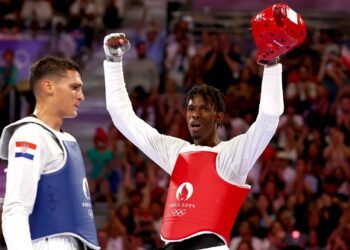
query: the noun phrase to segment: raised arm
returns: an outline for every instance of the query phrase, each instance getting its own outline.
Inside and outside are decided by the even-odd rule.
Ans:
[[[220,156],[220,160],[222,164],[220,170],[226,178],[232,181],[244,184],[249,171],[254,165],[256,161],[268,144],[275,133],[278,123],[279,117],[283,112],[284,108],[282,86],[282,65],[278,63],[280,56],[290,51],[302,43],[306,36],[306,26],[300,15],[285,4],[275,4],[261,12],[252,19],[252,29],[253,37],[257,47],[257,63],[265,66],[264,69],[261,91],[261,96],[258,115],[256,120],[246,133],[230,140],[224,151]]]
[[[256,120],[250,127],[246,133],[233,138],[227,142],[219,159],[222,164],[220,164],[221,171],[228,180],[241,184],[245,183],[246,179],[248,173],[270,141],[276,131],[280,115],[283,113],[284,106],[283,102],[282,81],[282,64],[277,64],[272,66],[265,66],[261,89],[261,96],[258,115]]]
[[[104,62],[104,66],[106,93],[106,106],[114,124],[120,132],[134,144],[159,166],[169,173],[171,173],[173,164],[172,159],[169,155],[170,145],[172,151],[178,151],[186,142],[182,140],[157,133],[159,132],[137,116],[133,110],[129,96],[125,87],[125,83],[123,73],[123,69],[122,58],[123,54],[129,50],[130,44],[124,34],[120,33],[114,33],[105,37],[104,42],[104,48],[106,56],[106,60]],[[169,157],[171,158],[169,162]]]

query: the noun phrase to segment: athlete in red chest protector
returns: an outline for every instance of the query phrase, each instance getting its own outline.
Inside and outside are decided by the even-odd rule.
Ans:
[[[259,111],[256,119],[246,133],[235,137],[227,141],[220,141],[217,131],[223,119],[225,108],[223,96],[218,89],[207,85],[196,85],[186,94],[186,112],[188,128],[194,143],[190,143],[181,139],[161,134],[135,115],[125,85],[123,74],[122,55],[129,50],[130,44],[123,33],[114,33],[106,36],[104,40],[104,47],[106,58],[104,65],[107,109],[111,116],[114,124],[123,134],[159,166],[171,176],[161,229],[161,236],[165,243],[165,250],[178,249],[228,249],[230,234],[238,212],[250,189],[245,183],[248,173],[275,133],[280,116],[283,112],[282,73],[282,66],[275,59],[298,45],[303,39],[303,32],[298,32],[300,38],[291,37],[299,27],[304,30],[305,26],[298,15],[287,6],[278,5],[265,10],[252,20],[252,26],[259,52],[257,62],[264,65]],[[271,39],[271,34],[262,39],[266,34],[260,27],[261,22],[266,22],[270,28],[270,33],[276,34],[279,40],[275,41]],[[276,41],[281,47],[275,47]]]

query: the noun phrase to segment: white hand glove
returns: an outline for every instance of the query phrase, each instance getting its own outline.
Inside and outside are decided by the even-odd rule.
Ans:
[[[105,54],[108,61],[120,62],[122,59],[122,55],[127,52],[130,48],[131,46],[129,41],[126,37],[124,33],[111,33],[113,34],[106,35],[104,39],[104,43],[103,45]]]

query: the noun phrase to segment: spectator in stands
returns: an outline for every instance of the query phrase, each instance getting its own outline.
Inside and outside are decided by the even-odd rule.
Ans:
[[[252,234],[252,231],[251,226],[247,221],[243,221],[239,226],[239,235],[232,238],[230,244],[229,249],[232,250],[236,250],[241,241],[246,242],[247,242],[252,245],[253,249],[256,250],[267,250],[268,245],[266,240],[262,240]]]
[[[238,244],[237,249],[238,250],[254,250],[254,249],[250,241],[245,241],[243,240]]]
[[[157,94],[156,89],[152,90],[151,94],[147,93],[142,86],[137,86],[131,91],[130,96],[133,108],[138,116],[146,122],[153,127],[156,125],[156,112],[157,108],[156,101],[155,103],[156,98],[152,98],[152,96]]]
[[[107,205],[108,209],[107,211],[110,211],[111,214],[114,210],[114,203],[116,202],[116,198],[111,191],[110,184],[108,181],[109,180],[101,180],[98,184],[98,190],[97,190],[92,198],[93,198],[93,202],[100,202]]]
[[[160,201],[155,200],[150,203],[150,210],[149,208],[153,228],[156,230],[158,236],[159,234],[160,236],[160,231],[162,219],[163,211],[164,204]]]
[[[121,203],[117,209],[116,212],[116,216],[125,228],[127,233],[130,234],[134,233],[136,229],[136,224],[133,210],[131,204],[132,203]]]
[[[348,203],[344,208],[343,214],[340,220],[340,222],[336,229],[333,231],[328,240],[327,245],[328,249],[340,249],[342,250],[349,249],[350,245],[350,239],[349,241],[350,233],[350,219],[348,207]]]
[[[16,91],[16,86],[18,82],[18,76],[19,72],[17,67],[15,64],[15,51],[12,49],[5,49],[2,55],[3,64],[0,68],[0,118],[0,132],[7,125],[12,122],[20,118],[21,109],[21,105],[20,94]]]
[[[298,68],[298,72],[295,72],[294,76],[290,75],[287,83],[285,95],[286,95],[286,101],[289,102],[294,103],[297,114],[302,114],[314,101],[317,97],[317,84],[315,80],[312,76],[312,72],[308,71],[308,69],[303,65]]]
[[[263,228],[268,229],[276,219],[276,215],[274,214],[273,207],[271,202],[272,201],[268,199],[265,194],[261,193],[259,193],[256,198],[255,203],[261,214],[261,219],[259,223]]]
[[[348,146],[350,146],[350,95],[348,94],[344,94],[339,96],[338,95],[336,102],[334,103],[335,111],[334,117],[336,126],[339,130],[343,132],[344,136],[344,143]]]
[[[225,94],[227,87],[235,83],[239,77],[240,69],[240,64],[241,60],[240,55],[232,50],[232,44],[228,33],[223,32],[218,34],[211,34],[212,44],[212,49],[205,56],[205,65],[206,73],[204,78],[207,83],[219,89]]]
[[[247,68],[250,72],[250,80],[251,84],[258,86],[260,85],[257,83],[261,82],[262,73],[262,68],[256,62],[257,50],[252,50],[245,59],[244,61],[243,59],[243,68]],[[260,87],[258,87],[259,89],[260,91]]]
[[[76,42],[73,37],[70,33],[66,31],[67,20],[63,17],[56,16],[53,20],[52,23],[52,32],[49,38],[50,39],[49,43],[49,47],[48,49],[50,54],[65,58],[72,59],[74,58],[77,52],[77,46]]]
[[[145,42],[147,53],[147,57],[155,63],[158,71],[161,76],[165,73],[164,70],[164,62],[166,35],[164,28],[154,19],[147,21],[141,20],[139,25],[136,26],[134,37],[132,40],[133,43],[136,44],[141,41]]]
[[[107,239],[106,250],[124,250],[125,248],[124,246],[126,230],[124,226],[117,217],[112,217],[108,222],[105,228],[107,233]]]
[[[278,220],[274,220],[270,226],[269,228],[268,237],[268,249],[271,250],[280,250],[284,245],[285,244],[284,241],[286,233],[282,226],[282,225]]]
[[[312,129],[316,129],[320,131],[321,135],[322,137],[326,131],[330,126],[329,122],[333,119],[331,119],[331,107],[332,103],[329,95],[329,91],[327,89],[324,85],[319,85],[317,88],[317,97],[315,101],[306,111],[304,115],[305,123],[309,125],[307,126]]]
[[[320,61],[321,61],[321,57],[320,53],[322,53],[321,50],[316,49],[315,46],[313,34],[311,31],[308,31],[305,39],[302,44],[289,53],[280,59],[285,67],[285,72],[287,76],[290,71],[296,70],[302,65],[305,58],[311,58],[312,64],[313,65],[315,66],[314,70],[316,71],[319,67]],[[313,73],[317,75],[317,71]]]
[[[23,0],[1,0],[0,3],[0,23],[3,23],[5,17],[7,17],[12,16],[17,22],[18,20],[22,5]]]
[[[276,153],[275,166],[279,176],[282,177],[284,184],[284,188],[283,190],[285,194],[289,194],[292,190],[292,186],[295,180],[296,176],[296,171],[294,167],[293,162],[294,158],[287,152],[283,150],[281,150]]]
[[[146,247],[143,241],[142,236],[140,233],[133,233],[135,234],[131,234],[127,235],[127,238],[125,242],[126,242],[125,246],[124,246],[126,250],[147,250],[151,248],[147,247]]]
[[[203,30],[201,33],[200,38],[200,42],[196,44],[196,49],[197,53],[199,56],[204,57],[207,53],[211,51],[212,47],[212,41],[210,32]]]
[[[186,37],[190,40],[190,41],[192,45],[194,41],[190,26],[192,26],[191,25],[188,19],[184,18],[179,18],[181,19],[177,20],[176,21],[173,28],[169,34],[168,33],[166,44],[169,45],[177,42]]]
[[[346,73],[346,68],[340,58],[339,54],[334,53],[331,49],[330,51],[326,51],[323,55],[321,63],[318,74],[318,81],[325,85],[330,95],[330,101],[333,102],[337,95],[340,88],[344,85],[349,83],[349,78]]]
[[[339,225],[342,214],[341,202],[337,196],[337,184],[334,178],[330,177],[324,178],[324,191],[320,197],[316,199],[314,204],[311,204],[310,208],[309,223],[309,228],[317,228],[320,238],[319,237],[321,246],[325,246],[329,237],[332,233]]]
[[[274,163],[267,165],[263,170],[260,179],[261,192],[263,193],[272,204],[272,211],[274,212],[278,211],[281,207],[285,205],[285,197],[284,193],[285,183],[282,175],[281,172],[276,169],[277,167],[275,163]]]
[[[121,23],[122,19],[121,19],[118,7],[115,0],[107,0],[106,2],[105,0],[105,5],[104,12],[102,18],[103,23],[104,27],[108,30],[112,30],[115,29],[120,28]]]
[[[292,125],[288,125],[283,128],[283,135],[285,136],[285,140],[283,144],[282,143],[278,145],[280,148],[282,150],[287,154],[291,162],[292,166],[294,166],[304,148],[302,147],[304,147],[303,143],[306,136],[307,136],[306,132],[308,132],[302,128],[301,129],[300,131],[296,130]]]
[[[185,92],[189,91],[195,84],[204,84],[206,83],[204,79],[205,69],[205,65],[203,56],[198,53],[195,54],[195,55],[190,58],[189,65],[187,72],[185,74],[184,79],[183,86],[182,90]]]
[[[254,111],[258,109],[259,91],[258,85],[254,85],[252,81],[252,75],[250,69],[247,67],[243,67],[240,71],[239,76],[236,83],[232,84],[227,87],[226,94],[230,95],[230,102],[232,102],[228,109],[231,115],[233,115],[232,112],[235,112],[239,114],[245,114]]]
[[[296,182],[300,182],[300,180],[303,180],[306,190],[310,193],[308,194],[316,195],[320,187],[318,186],[320,185],[316,176],[312,171],[312,166],[305,163],[307,162],[303,157],[299,157],[296,163],[296,172],[297,177],[296,178]]]
[[[51,3],[52,1],[52,6],[56,15],[62,15],[66,17],[68,17],[68,12],[69,14],[70,5],[75,1],[73,0],[50,0]]]
[[[343,196],[347,198],[349,201],[350,195],[350,175],[349,171],[344,171],[346,175],[345,177],[346,179],[340,186],[338,190],[338,193]]]
[[[162,133],[166,133],[173,122],[175,117],[177,113],[182,117],[184,116],[183,107],[184,103],[184,96],[181,92],[177,91],[177,83],[170,77],[165,79],[164,93],[160,94],[157,105],[159,114],[159,117],[163,118],[157,122],[159,122],[158,127]]]
[[[147,51],[146,42],[141,41],[136,45],[137,53],[137,57],[129,60],[125,65],[125,71],[124,69],[125,78],[129,83],[127,87],[130,92],[137,87],[142,87],[142,88],[146,95],[150,94],[153,90],[157,90],[159,86],[159,73],[155,63],[151,59],[147,57]]]
[[[288,208],[285,206],[283,207],[281,207],[277,212],[277,220],[281,222],[282,227],[286,233],[287,234],[291,233],[295,228],[295,219],[293,211]]]
[[[316,187],[317,187],[315,195],[320,195],[321,191],[322,193],[323,183],[322,176],[324,167],[324,163],[322,155],[322,152],[323,146],[316,140],[311,142],[306,142],[306,146],[304,152],[303,157],[305,160],[306,168],[310,173],[310,174],[316,178],[317,183]],[[319,133],[315,133],[315,132],[319,132],[314,130],[313,134],[319,135]],[[312,185],[314,189],[314,184],[312,184]]]
[[[70,7],[70,12],[69,10],[71,20],[74,24],[77,29],[78,27],[83,30],[85,37],[85,42],[86,48],[88,48],[91,52],[93,48],[93,42],[95,38],[95,31],[97,27],[98,19],[98,12],[99,8],[95,0],[75,0]]]
[[[97,235],[100,248],[100,250],[106,250],[107,245],[108,235],[106,231],[106,229],[102,228],[98,230],[97,231]]]
[[[304,126],[304,121],[303,116],[296,112],[296,110],[295,103],[289,102],[288,102],[284,105],[286,106],[285,110],[286,110],[284,114],[282,114],[282,115],[279,122],[277,133],[278,141],[278,145],[280,148],[284,148],[289,138],[285,138],[287,137],[287,130],[290,129],[294,130],[294,132],[298,133],[302,132],[302,130]]]
[[[90,178],[96,181],[96,185],[99,186],[101,182],[105,180],[109,181],[110,176],[114,166],[114,156],[112,152],[108,147],[108,138],[106,133],[102,127],[98,127],[95,132],[93,140],[93,147],[87,150],[87,155],[91,165]],[[113,190],[112,184],[109,190]]]
[[[12,15],[8,15],[3,18],[2,23],[0,23],[0,39],[20,39],[22,36],[20,28],[20,24],[18,20]]]
[[[54,12],[51,1],[43,0],[24,0],[21,10],[20,17],[23,23],[24,27],[24,28],[29,29],[33,23],[37,23],[39,28],[42,29],[48,30],[51,26],[51,22],[53,17]]]
[[[326,162],[326,167],[333,169],[339,166],[340,165],[342,165],[346,167],[350,167],[350,147],[345,144],[344,141],[344,134],[338,129],[334,127],[332,127],[329,132],[329,144],[324,148],[323,153],[323,157]]]
[[[165,67],[168,75],[176,81],[178,87],[184,92],[184,83],[186,72],[188,72],[191,58],[195,55],[196,49],[194,45],[191,41],[189,37],[185,35],[181,35],[179,39],[168,45],[166,48]]]
[[[317,232],[317,231],[312,229],[311,231],[310,229],[308,236],[309,240],[306,244],[305,246],[305,250],[326,250],[325,248],[320,246],[319,241],[319,236]]]

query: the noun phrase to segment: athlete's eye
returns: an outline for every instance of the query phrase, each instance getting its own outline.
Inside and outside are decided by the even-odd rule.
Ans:
[[[187,111],[189,112],[193,112],[194,111],[194,107],[192,106],[187,106]]]
[[[72,84],[71,89],[75,91],[79,91],[81,89],[81,85],[73,85]]]
[[[202,112],[208,112],[209,111],[209,107],[207,106],[202,106],[201,109]]]

